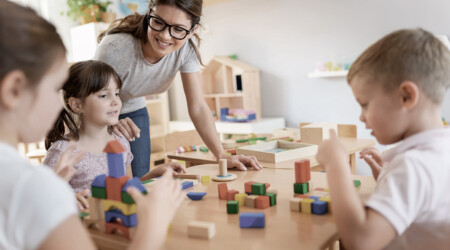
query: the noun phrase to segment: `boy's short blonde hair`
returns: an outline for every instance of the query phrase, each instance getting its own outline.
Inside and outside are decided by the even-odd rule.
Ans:
[[[441,41],[440,41],[429,32],[421,28],[417,29],[405,29],[396,31],[387,35],[364,51],[353,64],[348,73],[347,80],[350,85],[355,76],[366,77],[371,81],[382,84],[385,91],[390,91],[397,87],[404,81],[411,81],[417,84],[420,89],[436,104],[441,104],[444,98],[445,92],[450,86],[450,52]]]

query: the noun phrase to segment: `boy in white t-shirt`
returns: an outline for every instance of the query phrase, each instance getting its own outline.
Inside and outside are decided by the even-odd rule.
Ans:
[[[423,29],[394,31],[369,47],[355,62],[350,69],[347,78],[357,102],[361,105],[362,111],[360,118],[372,132],[380,144],[390,144],[400,142],[382,156],[372,148],[363,150],[361,155],[371,166],[377,185],[373,194],[363,207],[353,186],[347,155],[344,147],[340,144],[334,131],[330,133],[331,138],[320,145],[316,158],[327,171],[332,201],[333,214],[344,246],[350,249],[447,249],[450,245],[450,174],[450,128],[444,128],[441,119],[441,106],[445,93],[450,84],[450,52],[438,39]]]

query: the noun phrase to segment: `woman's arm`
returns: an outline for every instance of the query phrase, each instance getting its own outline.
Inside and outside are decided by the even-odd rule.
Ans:
[[[198,71],[194,73],[181,73],[182,82],[187,102],[189,114],[193,122],[195,127],[202,139],[217,159],[224,158],[228,158],[228,168],[236,167],[242,170],[246,170],[245,164],[246,165],[255,169],[263,168],[254,157],[240,156],[235,156],[229,157],[224,150],[218,137],[213,116],[203,97],[201,86],[200,74]]]

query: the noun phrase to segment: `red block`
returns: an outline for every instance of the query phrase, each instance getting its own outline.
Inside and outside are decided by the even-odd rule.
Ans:
[[[245,193],[252,193],[252,184],[256,183],[257,182],[249,181],[244,183],[245,187]]]
[[[126,238],[130,239],[130,237],[129,228],[128,228],[121,224],[117,223],[112,223],[106,222],[105,225],[105,233],[110,234],[117,232],[121,232]]]
[[[218,184],[218,190],[219,196],[219,200],[227,200],[227,197],[228,187],[226,183],[220,183],[222,184]]]
[[[305,183],[309,181],[310,181],[310,171],[311,173],[310,166],[310,161],[307,159],[302,159],[304,160],[296,161],[295,164],[295,183]]]
[[[265,183],[264,182],[265,186],[266,192],[267,190],[270,186],[270,183]]]
[[[108,176],[106,176],[106,196],[108,200],[122,201],[121,196],[122,198],[122,192],[121,190],[122,188],[130,178],[131,177],[125,176],[123,176],[119,178],[115,178]]]
[[[227,201],[235,200],[235,195],[239,193],[237,190],[228,190],[227,195]]]
[[[305,199],[310,197],[307,195],[302,194],[298,194],[293,197],[298,198],[300,198]]]
[[[261,209],[265,209],[269,207],[270,207],[270,198],[269,196],[261,195],[256,198],[255,199],[255,208]]]
[[[108,143],[104,149],[104,152],[109,153],[121,153],[126,151],[120,142],[116,140],[113,140],[109,142]]]

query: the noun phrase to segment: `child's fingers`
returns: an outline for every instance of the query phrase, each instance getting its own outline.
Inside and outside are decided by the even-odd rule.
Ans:
[[[144,196],[143,195],[139,190],[134,187],[131,186],[127,188],[126,191],[136,203],[140,203]]]
[[[376,148],[368,148],[363,151],[365,152],[361,152],[361,156],[362,158],[369,157],[369,156],[378,163],[378,165],[382,166],[383,165],[383,161],[381,156],[379,152]]]
[[[177,162],[175,162],[171,165],[172,169],[173,169],[177,172],[181,172],[185,173],[186,171],[186,167]]]
[[[372,170],[374,169],[378,171],[381,167],[375,160],[367,155],[364,158],[364,159],[369,166],[370,166]]]

